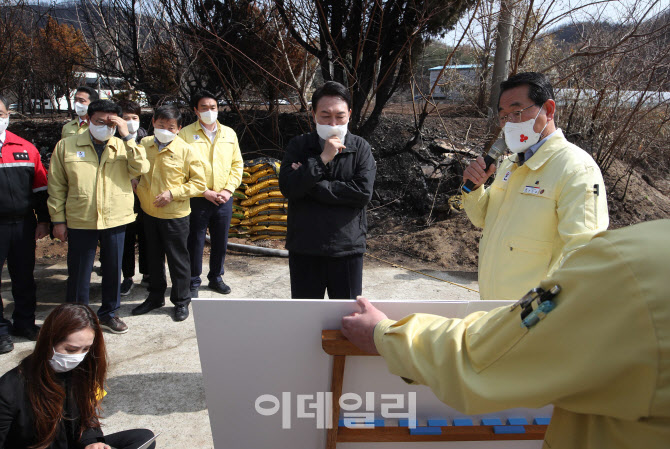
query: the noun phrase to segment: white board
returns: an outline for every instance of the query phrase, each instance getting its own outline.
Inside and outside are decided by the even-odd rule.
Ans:
[[[214,445],[216,449],[320,449],[325,447],[326,430],[317,428],[317,418],[298,417],[298,395],[311,395],[315,400],[303,402],[303,411],[314,413],[317,393],[329,391],[333,358],[326,354],[321,347],[321,330],[326,329],[339,329],[342,317],[358,309],[353,301],[329,300],[193,299],[193,306],[197,337]],[[450,408],[438,400],[426,386],[408,386],[402,379],[389,373],[382,357],[346,357],[343,393],[351,392],[365,398],[365,393],[373,393],[376,416],[381,418],[382,394],[401,394],[408,400],[410,391],[416,393],[416,411],[419,426],[426,425],[426,418],[445,417],[450,420],[464,415]],[[390,319],[399,319],[414,312],[429,313],[451,317],[463,317],[474,311],[489,310],[510,302],[478,301],[433,301],[427,302],[373,301]],[[360,443],[338,443],[338,449],[425,449],[448,448],[534,449],[542,446],[541,441],[495,442]],[[551,406],[539,410],[517,409],[488,415],[502,418],[523,416],[531,423],[535,416],[551,416]],[[256,402],[263,395],[274,396],[278,401]],[[257,405],[268,413],[279,406],[275,414],[264,416],[256,410]],[[387,419],[385,425],[397,425],[397,421]],[[476,425],[484,415],[474,415]],[[286,399],[290,400],[290,407],[281,405]]]

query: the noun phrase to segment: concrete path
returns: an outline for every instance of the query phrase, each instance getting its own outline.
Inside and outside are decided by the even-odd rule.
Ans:
[[[122,298],[122,306],[119,314],[129,327],[129,332],[123,335],[105,334],[110,365],[107,388],[108,394],[104,401],[104,432],[109,433],[130,428],[145,427],[162,434],[158,441],[158,447],[179,449],[188,448],[207,449],[213,447],[192,314],[185,322],[177,323],[171,319],[172,308],[168,299],[165,307],[143,316],[131,317],[130,310],[145,299],[148,291],[137,283],[129,296]],[[423,299],[434,300],[457,299],[478,300],[477,294],[441,281],[365,258],[363,293],[370,299]],[[231,298],[290,298],[288,263],[287,259],[229,255],[227,259],[225,280],[232,288]],[[64,301],[65,293],[66,267],[64,262],[49,266],[40,264],[36,269],[38,303],[37,317],[39,325],[54,306]],[[0,375],[11,369],[33,350],[34,343],[16,337],[14,352],[0,356]],[[476,273],[454,273],[426,271],[430,275],[477,289]],[[10,280],[5,269],[2,278],[2,295],[5,305],[5,316],[9,317],[13,309]],[[93,273],[91,291],[92,305],[95,311],[99,307],[101,278]],[[204,287],[200,291],[200,297],[223,297]],[[134,279],[138,282],[142,276],[136,275]]]

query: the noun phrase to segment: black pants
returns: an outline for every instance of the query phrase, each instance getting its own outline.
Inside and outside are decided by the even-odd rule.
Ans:
[[[189,255],[187,247],[187,240],[189,232],[189,217],[169,219],[161,219],[145,214],[143,218],[144,222],[150,280],[149,291],[149,300],[163,302],[167,284],[165,270],[165,263],[166,255],[172,284],[170,299],[174,305],[188,305],[190,301],[190,270]]]
[[[66,301],[88,305],[91,277],[98,241],[100,241],[100,254],[102,273],[102,304],[97,314],[101,320],[113,316],[120,307],[120,291],[121,263],[125,233],[125,225],[116,227],[100,230],[78,229],[68,229],[68,246],[67,263],[68,269],[67,292]]]
[[[31,216],[21,220],[5,222],[0,220],[0,272],[6,260],[12,284],[12,293],[14,300],[14,310],[12,316],[15,328],[26,328],[35,324],[36,295],[36,288],[34,278],[35,254],[35,234],[36,222],[35,217]],[[0,335],[5,335],[9,333],[10,321],[4,318],[2,301],[0,298]]]
[[[363,254],[358,254],[341,257],[312,256],[289,252],[289,260],[291,295],[292,299],[322,299],[327,290],[329,299],[354,299],[362,293]]]
[[[124,278],[130,278],[134,276],[135,272],[135,242],[137,241],[138,246],[139,272],[145,275],[149,273],[148,268],[146,244],[143,220],[144,213],[140,210],[137,216],[136,221],[127,225],[126,230],[122,262],[122,270]]]
[[[152,431],[145,429],[133,429],[110,434],[104,436],[106,444],[116,449],[136,449],[153,437],[155,435]],[[153,442],[149,449],[155,449],[155,442]]]
[[[196,289],[201,285],[201,281],[203,252],[207,228],[209,228],[211,241],[208,279],[210,283],[218,283],[222,281],[228,238],[228,233],[232,216],[232,199],[225,203],[216,205],[204,198],[191,198],[190,232],[188,240],[191,268],[191,288]]]

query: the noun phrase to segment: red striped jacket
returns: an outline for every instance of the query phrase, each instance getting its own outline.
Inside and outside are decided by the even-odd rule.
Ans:
[[[34,211],[37,216],[38,222],[50,222],[46,204],[47,196],[47,173],[41,161],[40,154],[33,144],[6,130],[4,142],[0,148],[0,220],[17,220],[26,216]]]

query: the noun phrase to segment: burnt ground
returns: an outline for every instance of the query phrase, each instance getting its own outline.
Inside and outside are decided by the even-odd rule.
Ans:
[[[392,107],[386,112],[374,134],[369,138],[378,167],[375,191],[369,209],[369,253],[392,263],[412,268],[467,271],[476,271],[478,242],[482,233],[470,223],[464,211],[458,209],[458,192],[463,168],[481,151],[486,122],[473,111],[452,106],[441,108],[440,117],[431,116],[427,119],[421,142],[411,147],[406,146],[412,135],[414,120],[408,108]],[[638,166],[628,178],[627,164],[617,161],[605,174],[611,229],[640,222],[670,217],[670,177],[666,174],[651,176],[651,171]],[[247,128],[237,114],[222,111],[219,120],[237,131],[245,160],[260,156],[282,157],[281,149],[291,137],[310,130],[308,114],[283,113],[272,117],[265,111],[249,111],[244,116]],[[42,154],[43,162],[47,165],[53,148],[60,136],[60,128],[69,119],[63,115],[59,117],[48,117],[22,120],[13,115],[9,129],[34,143]],[[52,263],[65,257],[67,250],[66,243],[44,239],[38,243],[37,262]],[[282,248],[283,241],[270,241],[261,245]],[[150,114],[142,114],[142,126],[149,127]],[[239,243],[251,243],[240,239],[233,239]],[[186,117],[186,124],[193,117]]]

